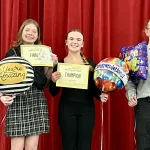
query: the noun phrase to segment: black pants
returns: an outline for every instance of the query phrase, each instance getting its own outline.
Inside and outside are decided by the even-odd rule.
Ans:
[[[60,129],[62,134],[63,150],[91,150],[91,146],[92,134],[94,126],[95,118],[95,111],[94,104],[85,104],[77,102],[70,101],[68,102],[60,102],[59,107],[59,121]]]
[[[142,98],[138,99],[138,103],[136,107],[135,108],[136,121],[137,131],[137,142],[138,150],[150,150],[150,97],[146,97],[148,98]]]

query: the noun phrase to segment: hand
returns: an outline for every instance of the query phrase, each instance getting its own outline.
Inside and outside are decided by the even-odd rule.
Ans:
[[[102,102],[107,102],[108,98],[108,94],[105,93],[101,93],[100,98]]]
[[[128,101],[128,105],[131,107],[133,107],[137,105],[137,99],[135,95],[134,97],[129,99]]]
[[[13,102],[13,98],[15,97],[7,95],[2,95],[0,98],[1,102],[6,106],[8,106],[12,104]]]
[[[55,83],[59,78],[60,80],[61,75],[59,71],[58,73],[57,71],[53,73],[52,74],[51,80]]]
[[[58,63],[58,59],[57,55],[53,54],[54,53],[51,53],[51,57],[53,61],[54,66]]]

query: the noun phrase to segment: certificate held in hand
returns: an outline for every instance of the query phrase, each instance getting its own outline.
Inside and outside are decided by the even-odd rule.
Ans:
[[[61,73],[61,78],[57,80],[56,85],[56,86],[63,87],[73,88],[82,89],[87,89],[88,87],[88,83],[89,69],[89,65],[81,65],[65,63],[58,63],[57,70],[57,71]]]
[[[22,57],[30,62],[32,66],[53,66],[53,62],[50,55],[51,55],[51,47],[44,45],[21,45],[21,57]]]

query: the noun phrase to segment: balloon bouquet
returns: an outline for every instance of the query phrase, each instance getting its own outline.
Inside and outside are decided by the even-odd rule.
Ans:
[[[127,66],[125,62],[118,58],[109,57],[101,61],[96,67],[94,71],[94,78],[96,86],[104,92],[108,92],[113,91],[117,89],[122,89],[127,82],[128,80],[128,75],[129,71]]]
[[[117,89],[122,89],[127,83],[129,78],[134,82],[138,80],[138,79],[142,79],[146,80],[148,72],[147,69],[148,65],[147,52],[147,47],[146,42],[142,42],[138,44],[133,46],[124,47],[121,49],[120,58],[114,58],[112,57],[106,58],[98,63],[94,71],[94,80],[97,87],[102,91],[107,93],[113,91],[114,91]]]

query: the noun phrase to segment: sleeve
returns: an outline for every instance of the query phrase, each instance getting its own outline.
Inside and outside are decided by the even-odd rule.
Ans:
[[[90,82],[91,84],[91,88],[92,94],[96,99],[100,100],[100,97],[101,91],[95,84],[95,82],[93,78],[94,76],[94,70],[96,66],[96,63],[93,61],[88,59],[88,61],[90,65],[90,67],[91,65],[93,69],[92,74],[92,78]]]
[[[126,85],[125,87],[126,91],[126,96],[129,101],[130,98],[134,98],[132,97],[136,96],[136,85],[130,80],[129,80]]]
[[[59,92],[60,91],[60,87],[56,87],[56,83],[55,83],[51,80],[50,79],[49,87],[49,91],[52,96],[56,96]],[[53,72],[57,71],[57,65],[56,65],[53,70]]]
[[[93,89],[93,95],[96,99],[100,100],[101,90],[97,88],[97,85],[96,87],[95,83],[93,79],[93,86],[92,91]]]
[[[16,55],[15,54],[13,49],[9,49],[11,50],[8,50],[5,56],[5,58],[8,57]]]
[[[39,90],[43,90],[44,89],[46,85],[47,79],[44,73],[44,67],[42,66],[35,66],[34,68],[33,66],[34,74],[34,81],[33,85],[37,87]]]

